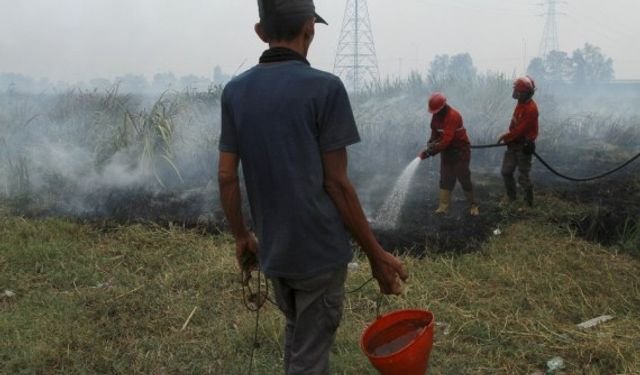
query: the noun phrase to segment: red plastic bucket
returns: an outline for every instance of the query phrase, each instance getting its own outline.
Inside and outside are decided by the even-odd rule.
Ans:
[[[427,370],[429,357],[432,348],[435,320],[432,312],[421,310],[399,310],[382,316],[365,329],[361,337],[360,344],[361,348],[375,368],[383,375],[425,375]]]

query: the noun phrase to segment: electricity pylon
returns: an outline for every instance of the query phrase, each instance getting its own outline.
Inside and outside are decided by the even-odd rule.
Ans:
[[[562,1],[556,0],[545,0],[545,4],[547,8],[545,13],[541,14],[546,17],[545,25],[539,49],[539,57],[543,58],[548,55],[549,52],[559,50],[559,42],[557,18],[558,13],[557,10],[557,5]]]
[[[363,89],[367,83],[379,83],[379,72],[375,46],[366,0],[347,0],[342,27],[334,64],[334,74],[341,77],[350,91],[355,92]]]

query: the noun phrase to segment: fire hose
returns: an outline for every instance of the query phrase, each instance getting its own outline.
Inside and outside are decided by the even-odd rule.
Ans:
[[[634,156],[618,166],[612,169],[600,174],[594,176],[581,178],[568,176],[559,172],[554,168],[546,161],[534,150],[531,154],[537,158],[550,172],[559,177],[570,181],[579,182],[586,182],[595,180],[603,178],[612,174],[626,167],[635,161],[640,158],[640,152]],[[501,143],[499,144],[471,145],[471,149],[486,149],[491,148],[506,147],[506,144]]]

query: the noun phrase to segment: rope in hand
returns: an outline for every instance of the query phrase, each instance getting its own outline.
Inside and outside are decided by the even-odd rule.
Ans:
[[[242,295],[243,304],[248,311],[255,312],[256,315],[253,342],[250,357],[248,374],[251,375],[253,368],[253,362],[255,350],[259,345],[258,340],[258,335],[260,314],[260,310],[267,301],[274,303],[274,302],[270,300],[268,295],[269,291],[269,285],[266,277],[262,277],[262,272],[258,269],[257,274],[257,291],[255,294],[251,288],[250,279],[245,279],[244,271],[241,271]],[[261,293],[262,279],[265,281],[265,291]]]
[[[595,180],[603,178],[612,174],[624,168],[635,161],[640,158],[640,152],[620,165],[610,170],[600,174],[594,176],[581,178],[576,177],[568,176],[559,172],[554,168],[547,162],[534,150],[533,154],[550,172],[559,177],[570,181],[577,182],[586,182]],[[507,145],[503,143],[498,144],[471,145],[471,149],[484,149],[502,147]]]

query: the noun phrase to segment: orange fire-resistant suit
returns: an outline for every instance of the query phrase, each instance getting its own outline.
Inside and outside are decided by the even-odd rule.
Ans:
[[[459,112],[454,108],[447,105],[443,110],[438,113],[433,115],[431,122],[431,135],[429,139],[430,146],[429,151],[430,157],[441,152],[440,188],[449,191],[453,190],[456,180],[460,181],[464,191],[469,193],[473,190],[469,165],[471,157],[470,148],[470,142],[463,124],[463,119]]]
[[[538,119],[539,115],[537,105],[533,98],[523,103],[518,103],[516,107],[509,128],[509,132],[501,138],[507,145],[507,150],[504,156],[501,172],[504,180],[508,198],[512,201],[516,199],[517,189],[514,177],[514,173],[517,167],[519,174],[518,181],[525,194],[525,200],[532,205],[533,195],[533,187],[529,175],[532,164],[532,154],[524,151],[526,142],[533,142],[537,139],[539,130]]]

